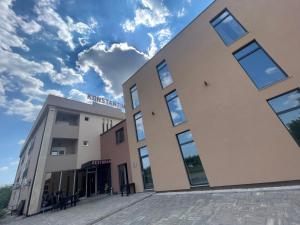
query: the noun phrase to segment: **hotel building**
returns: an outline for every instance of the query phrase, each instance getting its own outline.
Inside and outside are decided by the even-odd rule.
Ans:
[[[123,84],[126,112],[126,116],[132,173],[132,179],[136,186],[137,191],[152,190],[158,191],[187,190],[203,186],[214,187],[230,186],[292,181],[300,181],[300,69],[299,65],[300,51],[299,13],[300,1],[263,0],[259,1],[237,0],[218,0],[213,3],[170,42]]]
[[[13,209],[17,208],[21,203],[23,206],[23,213],[26,215],[32,215],[40,212],[43,196],[55,194],[60,191],[70,196],[76,193],[81,197],[88,197],[97,194],[106,192],[106,189],[111,186],[110,165],[111,159],[103,158],[100,140],[100,135],[116,125],[125,118],[124,113],[118,109],[98,104],[87,104],[71,100],[49,95],[34,124],[20,153],[20,162],[17,171],[9,206]]]

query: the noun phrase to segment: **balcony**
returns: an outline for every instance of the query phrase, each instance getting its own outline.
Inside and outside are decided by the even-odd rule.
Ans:
[[[79,121],[79,114],[75,114],[66,112],[58,111],[56,116],[56,120],[52,131],[52,137],[57,138],[63,138],[74,139],[78,138],[79,132],[79,125],[78,127]]]

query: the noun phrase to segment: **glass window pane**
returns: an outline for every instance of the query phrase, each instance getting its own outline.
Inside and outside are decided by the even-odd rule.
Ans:
[[[189,178],[191,185],[207,184],[207,180],[201,161],[199,157],[197,149],[194,142],[186,144],[185,144],[181,146],[182,153],[187,170]]]
[[[300,109],[298,109],[282,114],[280,114],[279,117],[281,120],[283,122],[290,133],[291,135],[300,147]]]
[[[226,45],[229,45],[239,39],[247,33],[246,31],[234,17],[227,11],[223,13],[213,21],[212,20],[212,25],[213,25],[216,31],[222,39]]]
[[[133,109],[134,109],[139,106],[139,102],[138,93],[136,86],[133,86],[130,90],[131,94],[132,104]]]
[[[261,48],[240,60],[239,61],[239,62],[248,75],[254,83],[258,89],[268,86],[269,86],[277,82],[286,78],[286,76],[283,72],[264,51]]]
[[[172,75],[171,74],[166,63],[163,63],[163,65],[159,65],[158,70],[158,72],[161,84],[164,89],[166,87],[173,83]]]
[[[268,101],[270,105],[271,105],[275,112],[281,112],[288,109],[300,106],[300,94],[299,90],[296,90],[291,92],[273,99]]]
[[[227,10],[222,13],[222,14],[212,21],[212,25],[215,26],[217,24],[223,19],[230,14],[229,13]]]
[[[147,147],[142,147],[144,148],[140,148],[140,155],[141,157],[146,156],[148,155],[148,151]]]
[[[185,121],[185,115],[183,111],[183,109],[181,103],[179,99],[179,97],[175,97],[175,98],[169,101],[168,100],[168,105],[172,120],[174,126],[178,125]]]
[[[187,131],[178,135],[178,139],[180,144],[183,144],[193,140],[192,137],[192,135],[190,131]]]
[[[241,58],[245,56],[255,50],[259,48],[260,48],[256,42],[252,42],[252,43],[248,45],[240,50],[238,52],[234,53],[235,58],[239,60]]]
[[[142,117],[138,118],[140,119],[135,119],[136,130],[137,138],[138,141],[145,139],[144,129]]]

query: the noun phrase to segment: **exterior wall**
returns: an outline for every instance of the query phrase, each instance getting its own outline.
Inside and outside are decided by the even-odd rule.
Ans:
[[[89,114],[84,114],[83,112],[81,115],[80,113],[79,130],[78,144],[77,163],[77,169],[81,168],[81,165],[89,161],[97,159],[101,159],[101,154],[99,150],[100,148],[100,140],[99,135],[103,132],[103,128],[102,124],[104,120],[104,131],[106,128],[106,123],[112,121],[112,126],[120,121],[120,120],[101,117]],[[84,146],[82,141],[88,141],[88,146]],[[85,116],[89,117],[89,121],[85,121]]]
[[[155,190],[159,191],[183,189],[189,189],[190,185],[187,176],[176,138],[176,134],[189,129],[192,133],[211,187],[296,180],[300,180],[300,151],[298,146],[267,103],[268,99],[300,86],[300,70],[297,61],[300,57],[300,33],[296,22],[300,19],[299,9],[300,5],[298,1],[263,0],[259,1],[233,0],[217,0],[170,43],[148,62],[133,76],[123,85],[126,110],[126,115],[133,180],[136,184],[138,191],[142,191],[143,187],[137,148],[147,145],[148,147]],[[288,75],[288,79],[266,88],[258,90],[231,53],[237,50],[254,39],[257,41]],[[223,42],[210,24],[211,20],[226,7],[247,30],[248,34],[228,47]],[[179,126],[173,128],[164,96],[175,88],[184,110],[187,121]],[[165,58],[175,83],[162,90],[156,69],[157,65]],[[144,141],[137,143],[135,135],[133,116],[138,111],[142,111],[146,137]],[[129,88],[137,84],[140,103],[140,107],[132,111]],[[203,85],[206,80],[209,86]]]
[[[55,115],[56,111],[54,107],[49,107],[48,115],[47,116],[46,123],[44,131],[40,150],[36,172],[35,178],[33,182],[32,192],[30,197],[31,197],[28,211],[28,215],[31,215],[36,213],[39,212],[41,200],[43,192],[44,183],[45,171],[45,167],[51,144],[51,133],[53,125],[55,121]]]
[[[123,121],[114,126],[114,127],[100,136],[101,147],[101,151],[102,159],[111,159],[111,171],[112,183],[113,191],[116,192],[120,192],[120,186],[119,177],[118,166],[125,163],[127,164],[128,179],[129,183],[132,183],[132,178],[130,162],[129,151],[128,139],[126,127],[126,122],[124,119]],[[116,142],[116,131],[120,129],[124,127],[124,140],[122,143],[118,144]]]

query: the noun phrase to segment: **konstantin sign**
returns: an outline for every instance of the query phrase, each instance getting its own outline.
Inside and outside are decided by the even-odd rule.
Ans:
[[[95,96],[88,94],[87,97],[88,99],[93,101],[94,102],[105,105],[110,106],[116,108],[123,109],[124,107],[124,105],[118,102],[104,98],[104,97]]]

